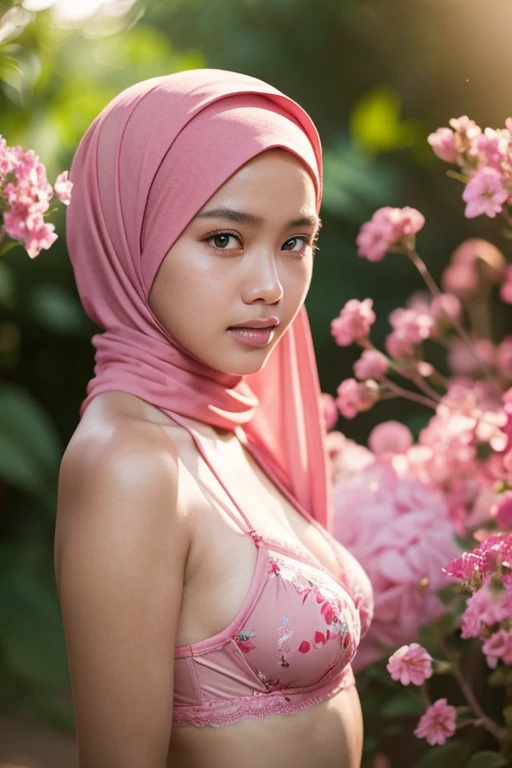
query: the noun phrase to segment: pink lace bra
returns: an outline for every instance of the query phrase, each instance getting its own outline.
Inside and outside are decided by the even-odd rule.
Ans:
[[[242,606],[229,626],[220,633],[203,641],[175,648],[173,726],[222,726],[247,717],[263,718],[270,715],[291,713],[332,696],[355,682],[350,663],[354,656],[361,637],[367,630],[373,609],[371,586],[361,566],[327,531],[302,510],[302,514],[321,531],[332,547],[339,569],[337,579],[304,548],[265,538],[253,527],[209,462],[211,469],[236,507],[258,550],[255,568],[249,590]],[[205,453],[196,435],[184,423],[206,461]],[[222,505],[238,525],[243,526],[227,506]],[[290,494],[283,488],[283,493],[297,506]]]

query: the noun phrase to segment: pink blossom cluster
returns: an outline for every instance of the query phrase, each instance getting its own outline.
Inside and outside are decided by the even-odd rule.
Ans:
[[[337,393],[336,404],[341,414],[348,419],[354,418],[359,413],[368,410],[378,401],[380,394],[379,385],[374,381],[370,379],[360,383],[351,377],[341,382],[337,389]]]
[[[24,151],[20,146],[8,146],[5,139],[0,135],[0,205],[3,210],[3,235],[23,243],[28,254],[32,259],[39,254],[42,249],[48,249],[57,238],[54,225],[45,221],[44,216],[48,211],[54,194],[63,203],[68,205],[71,198],[72,184],[69,180],[68,172],[64,171],[57,178],[53,188],[47,180],[45,168],[33,150]]]
[[[425,219],[420,212],[411,207],[395,208],[387,206],[376,211],[373,215],[371,220],[363,224],[356,239],[358,247],[358,255],[364,257],[373,262],[381,261],[389,250],[399,251],[413,249],[416,234],[424,227]]]
[[[470,521],[470,512],[482,489],[491,487],[497,479],[493,466],[495,460],[491,457],[488,462],[480,458],[481,447],[485,446],[502,451],[505,446],[506,437],[503,431],[505,420],[501,399],[491,402],[485,402],[486,387],[453,384],[437,405],[436,412],[419,434],[418,440],[406,453],[408,471],[423,481],[432,483],[443,493],[450,511],[450,517],[460,535],[464,533]]]
[[[495,577],[501,580],[512,570],[512,534],[503,532],[495,532],[487,536],[479,545],[469,552],[464,552],[459,556],[448,563],[442,570],[473,590],[480,589],[491,578]]]
[[[421,344],[425,340],[429,338],[434,327],[434,320],[430,313],[418,311],[413,309],[407,309],[397,308],[391,312],[389,318],[393,331],[385,340],[385,346],[390,356],[395,359],[399,359],[413,356],[417,345]]]
[[[368,298],[361,302],[355,299],[349,300],[342,309],[338,317],[331,322],[331,332],[337,344],[341,346],[348,346],[355,342],[363,340],[369,335],[370,329],[376,318],[375,312],[373,310],[373,301]]]
[[[364,350],[354,365],[355,377],[341,381],[335,406],[348,419],[380,400],[403,396],[434,411],[415,441],[407,426],[397,421],[380,423],[369,436],[370,451],[334,431],[327,437],[335,506],[334,533],[365,567],[374,588],[375,612],[373,624],[362,642],[353,666],[360,669],[398,646],[387,667],[393,679],[405,685],[423,685],[433,675],[432,657],[415,641],[420,626],[450,610],[460,617],[461,639],[478,638],[489,667],[512,666],[512,334],[494,340],[494,297],[512,305],[512,267],[501,250],[484,239],[469,238],[456,248],[442,274],[440,291],[415,248],[415,236],[424,226],[424,217],[413,208],[381,208],[361,228],[357,238],[358,253],[371,261],[381,261],[388,252],[404,252],[422,275],[430,294],[414,294],[404,306],[390,313],[391,332],[384,341],[386,355],[371,344],[370,330],[376,319],[371,302],[372,322],[362,322],[360,302],[348,303],[331,330],[342,347],[356,342]],[[464,182],[465,217],[503,216],[512,235],[512,118],[507,119],[504,130],[483,129],[464,115],[428,137],[436,156],[461,168],[454,176]],[[414,733],[432,744],[443,744],[456,730],[457,710],[442,697],[427,708]],[[509,723],[504,728],[484,713],[458,665],[449,658],[438,670],[454,674],[476,717],[472,724],[486,728],[502,745],[510,735]],[[436,590],[455,581],[455,595],[465,588],[470,594],[461,612],[459,599],[449,607],[440,603]],[[447,371],[439,370],[422,357],[426,341],[443,346]],[[453,535],[472,536],[477,545],[461,553]]]
[[[463,199],[466,204],[465,214],[468,219],[484,214],[492,218],[504,211],[512,202],[512,119],[508,118],[503,129],[484,128],[484,131],[472,120],[465,116],[449,120],[450,128],[443,127],[428,136],[428,141],[436,155],[445,162],[458,165],[467,180],[463,193]]]
[[[342,438],[339,445],[333,489],[334,516],[332,529],[335,536],[361,563],[369,576],[374,592],[375,607],[374,616],[369,632],[362,641],[354,662],[355,669],[360,669],[380,658],[388,650],[409,641],[416,636],[420,626],[442,615],[444,609],[436,593],[450,582],[442,572],[442,566],[459,552],[444,496],[434,487],[404,473],[383,456],[377,457],[368,450]]]

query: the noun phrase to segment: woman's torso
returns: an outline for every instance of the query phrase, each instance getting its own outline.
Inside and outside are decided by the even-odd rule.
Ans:
[[[119,392],[106,392],[96,397],[86,411],[88,429],[115,424],[116,420],[143,419],[167,436],[179,459],[178,507],[184,513],[191,532],[191,544],[184,576],[183,594],[175,645],[181,648],[212,638],[230,626],[239,613],[253,582],[259,550],[245,528],[238,511],[201,456],[189,432],[160,410],[137,397]],[[313,765],[323,768],[357,768],[360,763],[362,736],[362,718],[356,688],[352,686],[329,698],[292,714],[273,714],[261,719],[246,718],[222,727],[173,727],[168,765],[177,768],[223,768],[229,765],[254,766],[306,768]],[[260,532],[264,540],[278,540],[293,549],[306,549],[330,574],[337,574],[337,562],[329,543],[319,530],[299,512],[269,479],[237,437],[230,433],[220,434],[207,425],[185,419],[197,433],[219,475],[253,527]]]

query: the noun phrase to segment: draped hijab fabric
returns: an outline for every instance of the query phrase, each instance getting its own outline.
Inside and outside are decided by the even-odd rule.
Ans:
[[[250,159],[271,148],[280,147],[296,155],[306,167],[315,185],[318,213],[322,194],[322,153],[319,135],[310,117],[297,103],[260,79],[224,70],[199,69],[148,79],[124,90],[105,107],[85,132],[71,164],[72,200],[67,210],[66,233],[69,254],[82,304],[89,317],[104,330],[91,338],[96,351],[94,376],[87,384],[87,395],[80,407],[80,418],[96,394],[117,389],[140,397],[168,414],[188,417],[236,433],[242,426],[248,447],[267,473],[322,525],[329,526],[331,505],[326,467],[318,374],[306,310],[303,306],[260,372],[243,377],[216,371],[181,347],[162,326],[148,305],[149,292],[162,260],[185,228],[223,183]]]

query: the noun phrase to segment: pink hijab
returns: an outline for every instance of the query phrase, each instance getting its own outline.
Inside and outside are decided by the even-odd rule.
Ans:
[[[150,288],[164,256],[194,216],[225,181],[251,158],[273,147],[282,147],[301,159],[315,183],[318,212],[322,193],[322,154],[319,136],[311,118],[298,104],[268,84],[252,77],[224,70],[198,69],[149,79],[124,90],[104,108],[81,139],[69,173],[74,186],[67,217],[67,242],[80,299],[89,317],[105,331],[91,338],[96,350],[94,376],[87,385],[87,396],[80,408],[80,418],[91,401],[100,392],[119,390],[136,395],[172,416],[176,414],[237,432],[243,425],[248,447],[268,475],[323,526],[330,521],[330,501],[324,449],[324,430],[319,409],[320,389],[308,318],[304,306],[259,373],[247,377],[230,375],[214,370],[181,348],[160,324],[147,303]]]

